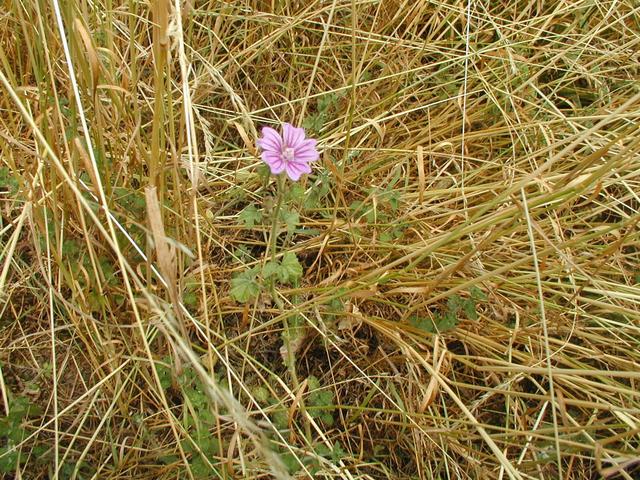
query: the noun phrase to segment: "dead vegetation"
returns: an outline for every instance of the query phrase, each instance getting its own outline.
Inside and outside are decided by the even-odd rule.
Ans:
[[[639,185],[639,7],[632,2],[530,2],[270,1],[216,2],[204,0],[136,2],[39,1],[4,3],[0,19],[0,383],[4,416],[0,421],[0,470],[9,478],[363,478],[555,479],[636,478],[640,456]],[[311,174],[287,194],[280,246],[296,255],[304,271],[301,281],[279,287],[277,303],[267,293],[241,304],[230,295],[230,279],[263,262],[268,246],[276,183],[265,174],[254,145],[261,126],[285,121],[304,126],[318,141],[323,156]],[[287,365],[287,344],[295,351],[295,379]]]

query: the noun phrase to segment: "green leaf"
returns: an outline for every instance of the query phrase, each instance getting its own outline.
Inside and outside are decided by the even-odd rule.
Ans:
[[[263,278],[267,279],[274,275],[278,273],[279,269],[281,268],[277,261],[268,261],[264,266],[262,273]]]
[[[182,299],[184,305],[191,309],[193,309],[197,307],[198,301],[198,296],[196,292],[194,291],[187,291],[183,294]]]
[[[19,182],[7,167],[2,167],[0,170],[0,185],[3,185],[0,188],[0,194],[8,193],[11,198],[18,192],[19,188]]]
[[[436,324],[439,331],[442,332],[455,328],[458,322],[457,317],[451,312],[449,312],[443,316],[436,316]]]
[[[166,390],[172,385],[172,375],[170,366],[166,365],[163,363],[156,363],[156,370],[158,374],[162,388]],[[164,359],[164,361],[170,361],[169,357]]]
[[[277,410],[273,412],[271,418],[274,424],[278,430],[284,430],[288,428],[288,416],[287,411],[280,409],[282,410]]]
[[[398,210],[400,201],[400,195],[398,191],[391,191],[388,195],[388,196],[387,200],[390,206],[392,211],[395,212]]]
[[[336,463],[344,458],[347,454],[347,452],[342,449],[340,442],[336,442],[334,445],[332,453],[332,460],[335,464]]]
[[[311,130],[317,133],[321,130],[324,124],[325,119],[325,115],[322,113],[316,113],[308,117],[302,122],[302,126],[307,129]]]
[[[298,212],[285,210],[282,214],[282,217],[285,223],[287,228],[287,232],[291,234],[294,232],[299,222],[299,216]]]
[[[81,253],[81,248],[79,244],[75,240],[71,239],[64,239],[62,246],[62,253],[63,257],[74,259],[78,258],[79,253]]]
[[[422,317],[414,317],[409,320],[409,324],[413,327],[428,333],[436,333],[436,328],[434,324],[431,319]]]
[[[319,380],[316,376],[312,375],[307,378],[308,389],[313,392],[313,391],[318,389],[320,388],[320,384]]]
[[[448,299],[447,304],[447,306],[448,312],[453,313],[451,314],[455,315],[459,312],[462,307],[463,303],[463,301],[461,297],[457,295],[453,295]]]
[[[0,450],[0,473],[9,473],[14,472],[18,465],[18,458],[19,458],[17,450],[13,450],[9,447],[2,447]]]
[[[232,255],[234,258],[234,260],[243,263],[247,260],[251,258],[251,253],[249,249],[246,245],[241,245],[234,249]]]
[[[299,471],[302,467],[299,461],[294,454],[288,452],[281,455],[281,459],[288,471],[292,475]]]
[[[330,427],[331,426],[334,424],[334,418],[332,414],[330,413],[325,413],[320,416],[321,421],[322,421],[325,425]]]
[[[279,280],[283,283],[288,283],[299,280],[302,276],[303,270],[294,252],[286,252],[283,256],[280,267],[278,270],[278,276]]]
[[[205,455],[209,456],[213,456],[220,452],[220,445],[218,439],[210,436],[208,431],[207,433],[198,438],[198,444],[201,450]]]
[[[471,298],[477,301],[483,301],[487,299],[487,297],[485,293],[479,288],[475,286],[471,287],[470,292]]]
[[[315,451],[316,455],[323,457],[328,458],[331,456],[332,450],[327,446],[324,444],[320,443],[315,446]]]
[[[259,179],[264,183],[266,184],[268,181],[271,175],[271,171],[269,166],[265,163],[261,163],[258,167],[257,171]]]
[[[262,220],[262,212],[258,210],[254,204],[251,204],[244,209],[239,215],[239,219],[244,223],[245,227],[249,228],[253,228],[255,224]]]
[[[196,479],[202,479],[211,478],[211,469],[200,455],[196,453],[193,455],[197,455],[190,463],[190,468],[192,473]]]
[[[257,386],[252,389],[252,393],[256,400],[262,404],[266,404],[270,398],[270,394],[268,390],[263,386]]]
[[[478,315],[476,311],[476,304],[474,300],[472,299],[465,299],[462,305],[463,312],[465,313],[466,317],[470,319],[471,320],[476,320],[478,319]]]
[[[394,239],[392,232],[383,232],[382,234],[381,232],[379,239],[381,242],[388,243],[392,242]]]
[[[356,216],[359,214],[363,206],[364,205],[362,201],[353,201],[349,206],[349,208],[353,215]]]
[[[256,280],[257,272],[257,267],[247,270],[236,275],[231,280],[231,286],[230,295],[237,301],[241,303],[245,303],[251,299],[256,298],[260,292],[260,286]]]
[[[296,202],[303,200],[305,197],[305,190],[302,185],[298,183],[294,183],[287,191],[286,196],[286,200]]]

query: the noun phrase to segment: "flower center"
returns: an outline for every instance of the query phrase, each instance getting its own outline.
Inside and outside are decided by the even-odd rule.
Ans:
[[[294,157],[294,149],[289,147],[285,147],[282,151],[282,156],[285,161],[293,161]]]

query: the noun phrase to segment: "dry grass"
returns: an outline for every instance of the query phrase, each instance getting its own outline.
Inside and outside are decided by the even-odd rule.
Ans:
[[[640,444],[640,241],[638,233],[640,176],[640,7],[633,1],[545,2],[277,1],[3,1],[0,16],[0,386],[5,417],[0,424],[0,470],[9,478],[296,478],[547,479],[637,478]],[[265,295],[243,306],[229,295],[229,278],[264,260],[270,228],[267,219],[248,229],[239,214],[252,203],[268,217],[276,185],[263,175],[254,145],[261,126],[286,121],[307,125],[320,144],[322,159],[286,208],[299,213],[299,230],[279,238],[283,248],[296,253],[305,271],[300,285],[281,288],[275,304]],[[282,355],[284,324],[295,347],[295,370],[288,369]]]

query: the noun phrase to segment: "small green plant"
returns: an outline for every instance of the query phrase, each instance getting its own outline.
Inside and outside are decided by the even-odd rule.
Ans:
[[[476,308],[478,302],[486,300],[486,295],[479,288],[474,286],[470,290],[468,297],[464,298],[456,294],[449,297],[446,308],[434,314],[433,319],[422,317],[412,317],[409,322],[414,328],[430,333],[434,333],[443,332],[455,328],[461,319],[477,320],[478,316]]]
[[[330,192],[332,185],[332,179],[327,171],[320,171],[317,175],[312,189],[305,195],[303,189],[301,197],[297,199],[302,201],[302,205],[305,210],[311,210],[319,208],[321,206],[321,202]],[[320,213],[328,218],[332,215],[332,214],[321,209]]]
[[[328,118],[334,113],[339,102],[343,95],[338,93],[327,93],[320,97],[317,103],[317,108],[316,112],[308,116],[303,123],[302,126],[316,133],[320,132],[324,126]]]
[[[304,468],[314,477],[322,472],[323,468],[323,464],[328,464],[336,465],[348,453],[343,450],[340,442],[335,442],[331,448],[321,443],[315,444],[313,448],[313,454],[303,455],[304,456],[296,455],[287,450],[281,449],[281,459],[292,476],[299,472]]]
[[[11,198],[15,196],[19,189],[19,182],[15,176],[11,174],[11,171],[6,167],[2,167],[0,170],[0,196],[7,195]]]
[[[258,276],[260,272],[260,268],[257,266],[252,268],[242,271],[234,275],[231,280],[231,287],[230,294],[233,299],[241,303],[245,303],[256,298],[259,294],[262,288],[261,284],[258,281]]]
[[[262,212],[256,208],[255,204],[251,204],[239,213],[239,218],[242,222],[246,228],[252,228],[258,223],[262,222]]]
[[[9,401],[9,413],[0,419],[0,462],[0,472],[5,473],[9,473],[15,471],[17,467],[26,461],[26,457],[17,446],[29,435],[24,423],[31,417],[36,416],[42,413],[41,409],[33,404],[27,397],[15,397]],[[37,457],[43,455],[46,450],[44,446],[36,446],[31,450],[31,454]]]
[[[351,216],[355,221],[363,221],[374,228],[382,230],[379,237],[380,241],[388,243],[401,238],[409,224],[403,222],[399,222],[396,216],[400,206],[400,193],[396,187],[400,179],[400,172],[398,169],[393,177],[384,188],[376,187],[370,188],[365,191],[367,195],[365,200],[357,200],[352,202],[349,207]]]
[[[195,479],[202,479],[211,478],[217,470],[211,463],[213,458],[220,455],[220,444],[217,438],[211,436],[210,432],[215,426],[216,419],[210,407],[210,403],[202,381],[193,368],[187,366],[177,378],[175,385],[169,357],[165,357],[161,363],[155,364],[162,388],[166,389],[177,387],[182,395],[183,405],[182,425],[188,436],[181,441],[181,445],[184,452],[189,455],[189,467]],[[174,455],[163,456],[163,463],[171,463],[179,458]]]
[[[310,392],[307,402],[307,407],[311,417],[320,419],[326,426],[332,426],[334,422],[333,414],[335,410],[334,399],[334,392],[329,389],[322,389],[319,379],[313,375],[308,378],[308,388]]]

